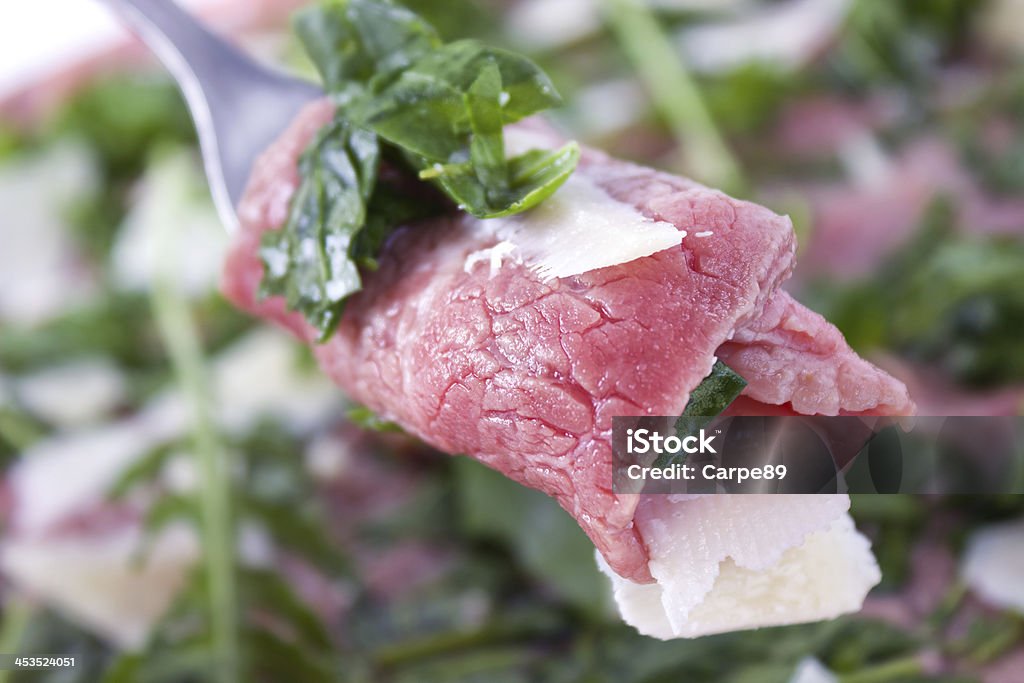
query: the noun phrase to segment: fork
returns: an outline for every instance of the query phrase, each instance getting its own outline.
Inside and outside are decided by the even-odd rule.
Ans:
[[[267,68],[211,32],[171,0],[105,0],[159,59],[174,78],[186,101],[197,131],[204,167],[216,209],[228,232],[232,233],[239,227],[236,209],[257,157],[285,128],[306,103],[323,96],[323,91],[314,85]]]

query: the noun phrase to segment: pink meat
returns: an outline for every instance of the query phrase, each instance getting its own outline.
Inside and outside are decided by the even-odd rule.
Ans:
[[[866,185],[843,181],[811,182],[802,186],[799,192],[808,199],[814,224],[802,255],[802,266],[798,279],[815,276],[847,280],[867,277],[889,256],[907,243],[919,228],[929,205],[939,197],[951,198],[957,210],[957,223],[965,233],[983,235],[1021,235],[1024,224],[1024,200],[1018,197],[996,197],[988,193],[965,169],[955,149],[946,141],[923,136],[909,142],[891,158],[885,175]],[[793,188],[787,185],[769,192],[769,196],[783,197],[792,194]]]
[[[770,299],[760,317],[738,330],[732,339],[718,349],[717,356],[749,382],[744,394],[755,400],[768,405],[788,405],[798,414],[853,414],[902,415],[912,411],[906,387],[878,368],[858,356],[849,346],[838,329],[821,316],[798,303],[785,291],[779,290]]]
[[[507,263],[492,276],[483,262],[466,272],[466,256],[496,243],[467,216],[450,216],[400,230],[385,247],[379,271],[368,275],[365,290],[351,299],[335,336],[313,349],[324,370],[351,396],[443,451],[472,456],[526,485],[549,493],[574,516],[617,573],[636,581],[651,581],[644,544],[632,522],[638,498],[611,492],[611,416],[681,413],[693,388],[707,375],[721,344],[756,323],[793,264],[794,240],[790,222],[759,206],[735,200],[689,181],[586,151],[578,172],[646,215],[689,231],[681,246],[642,259],[546,283],[521,264]],[[260,233],[281,226],[298,179],[295,160],[313,133],[331,116],[330,104],[313,104],[259,162],[239,210],[243,228],[226,263],[225,293],[236,305],[284,325],[308,342],[314,335],[299,315],[288,313],[279,297],[259,302],[255,293],[263,271],[257,251]],[[837,384],[814,406],[810,391],[800,404],[806,412],[909,411],[913,408],[902,385],[864,363],[859,375],[868,385]],[[839,333],[822,321],[787,357],[796,364],[821,350],[818,368],[827,366],[825,349],[839,350],[850,365],[855,356],[835,339]],[[751,386],[774,382],[778,367],[754,364]],[[794,302],[794,320],[803,314]],[[761,344],[753,331],[750,344]]]

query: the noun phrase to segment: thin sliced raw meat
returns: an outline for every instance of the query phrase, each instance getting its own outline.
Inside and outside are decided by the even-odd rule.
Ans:
[[[349,299],[339,329],[327,343],[312,347],[322,367],[349,395],[443,451],[466,454],[556,498],[580,523],[614,571],[633,581],[651,582],[647,550],[633,519],[637,498],[611,492],[611,417],[616,415],[681,413],[693,388],[709,373],[720,346],[756,321],[793,264],[794,239],[790,221],[754,204],[738,201],[696,183],[586,151],[576,173],[652,220],[669,222],[685,233],[680,246],[625,263],[545,282],[525,264],[509,258],[498,267],[468,257],[496,246],[497,238],[470,216],[449,216],[399,230],[384,248],[379,270],[366,276],[365,290]],[[258,253],[259,235],[284,223],[290,198],[299,181],[295,160],[313,134],[332,115],[329,103],[313,104],[260,160],[239,211],[243,228],[228,259],[224,291],[238,306],[284,325],[310,343],[316,336],[299,315],[287,312],[281,299],[258,300],[257,291],[262,271]],[[839,384],[830,396],[816,394],[800,405],[809,412],[858,411],[868,404],[860,390],[849,398]],[[886,385],[873,389],[880,397],[899,390],[898,384],[879,371],[868,380]],[[816,339],[839,335],[830,327],[819,330]],[[906,394],[891,403],[910,411]],[[529,122],[519,128],[545,137]],[[792,352],[794,365],[811,355]]]
[[[718,357],[748,381],[744,395],[768,405],[789,405],[797,414],[824,415],[857,414],[898,416],[915,412],[904,384],[860,357],[849,347],[839,330],[821,316],[798,303],[785,291],[781,290],[773,295],[758,319],[738,330],[732,340],[719,348]]]

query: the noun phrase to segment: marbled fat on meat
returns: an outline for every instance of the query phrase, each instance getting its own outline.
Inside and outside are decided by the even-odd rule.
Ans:
[[[721,347],[740,360],[753,390],[784,378],[793,391],[751,396],[758,401],[791,401],[801,412],[909,412],[913,408],[902,385],[853,355],[835,328],[821,320],[800,334],[779,338],[785,326],[758,324],[766,308],[789,307],[791,319],[810,319],[807,311],[776,291],[793,266],[795,241],[790,221],[754,204],[733,199],[688,180],[616,160],[587,149],[576,172],[652,219],[666,221],[687,232],[681,246],[622,264],[545,282],[524,264],[509,260],[494,272],[482,261],[466,269],[468,255],[493,247],[498,240],[469,215],[453,215],[399,230],[385,247],[378,271],[366,275],[365,289],[348,300],[339,328],[326,344],[312,346],[321,366],[349,395],[443,451],[466,454],[552,496],[576,518],[611,567],[624,578],[650,583],[647,551],[633,520],[638,498],[611,492],[611,417],[616,415],[681,413],[693,388],[707,375]],[[258,254],[259,235],[284,223],[290,198],[299,182],[296,157],[332,112],[328,102],[312,104],[258,163],[239,211],[242,227],[227,262],[224,291],[238,306],[286,326],[309,343],[316,337],[298,314],[287,312],[281,299],[256,297],[262,269]],[[830,353],[858,361],[857,388],[843,378],[822,377],[825,386],[804,392],[774,363],[743,352],[744,346],[770,348],[782,348],[773,357],[798,368],[808,355],[827,365]]]

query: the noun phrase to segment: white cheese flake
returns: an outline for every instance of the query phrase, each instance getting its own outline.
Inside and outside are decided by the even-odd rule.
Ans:
[[[825,667],[820,661],[813,657],[806,657],[799,662],[789,683],[838,683],[838,677]]]
[[[974,532],[969,539],[964,558],[962,572],[965,583],[986,602],[994,606],[1024,612],[1024,519],[987,526]]]
[[[485,263],[489,264],[489,277],[493,278],[502,265],[504,258],[516,251],[516,246],[510,242],[506,241],[502,241],[490,248],[476,251],[468,255],[465,262],[464,267],[465,272],[470,273],[478,263]]]
[[[126,390],[124,377],[108,359],[98,357],[50,367],[24,377],[17,382],[18,395],[30,411],[61,427],[79,426],[94,422],[113,411],[124,396]]]
[[[709,496],[645,496],[635,519],[650,554],[649,568],[656,583],[639,585],[616,575],[599,556],[598,565],[611,578],[614,596],[623,619],[643,634],[662,639],[687,638],[735,630],[806,622],[830,618],[859,609],[869,589],[881,579],[867,539],[857,533],[847,512],[848,496],[713,495]]]
[[[189,571],[199,558],[199,540],[192,529],[183,524],[174,524],[150,539],[145,555],[138,554],[145,539],[141,528],[130,527],[106,535],[82,535],[57,538],[19,538],[6,540],[0,554],[0,571],[30,595],[40,598],[70,619],[87,627],[121,647],[131,649],[141,647],[149,636],[153,625],[165,612],[185,582]]]
[[[553,196],[534,209],[514,216],[480,221],[480,228],[489,231],[500,240],[515,246],[513,253],[546,281],[580,274],[601,268],[626,263],[679,245],[686,233],[669,223],[650,219],[631,206],[616,200],[595,183],[578,173],[572,176]],[[511,251],[506,249],[498,254],[506,257]]]

